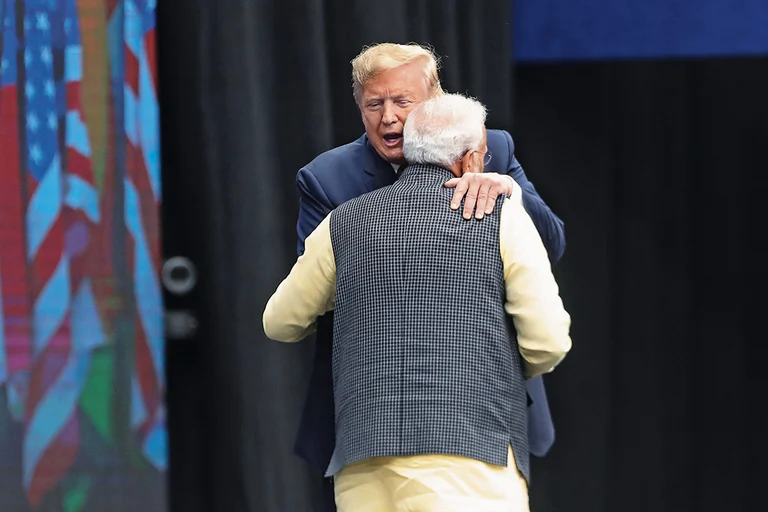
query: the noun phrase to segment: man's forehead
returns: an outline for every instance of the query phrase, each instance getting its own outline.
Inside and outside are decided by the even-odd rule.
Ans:
[[[388,83],[379,83],[372,81],[363,88],[363,97],[370,98],[374,97],[391,98],[395,99],[399,98],[414,97],[419,95],[418,89],[420,84],[410,84],[406,83],[389,81]]]
[[[396,99],[415,95],[410,89],[405,87],[387,87],[381,86],[379,87],[365,87],[362,95],[367,98],[376,98],[380,97],[385,98],[391,98]]]
[[[415,94],[428,87],[428,79],[422,67],[415,63],[408,63],[395,68],[382,71],[371,78],[363,85],[363,90],[364,94],[386,94],[391,96],[397,94]]]

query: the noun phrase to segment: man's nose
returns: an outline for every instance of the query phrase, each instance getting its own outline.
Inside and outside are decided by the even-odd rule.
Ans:
[[[395,110],[394,106],[390,104],[385,104],[382,119],[383,124],[389,125],[396,123],[398,119]]]

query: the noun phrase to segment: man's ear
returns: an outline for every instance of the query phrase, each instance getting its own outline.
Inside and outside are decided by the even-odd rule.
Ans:
[[[461,158],[461,163],[462,175],[469,173],[476,172],[474,164],[474,160],[471,156],[475,153],[473,151],[469,151]]]

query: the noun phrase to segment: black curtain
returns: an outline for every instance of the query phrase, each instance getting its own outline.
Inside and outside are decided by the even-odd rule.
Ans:
[[[429,43],[443,58],[442,82],[449,90],[472,94],[488,104],[490,127],[509,128],[511,101],[508,0],[392,0],[384,3],[365,0],[314,0],[252,1],[170,0],[158,3],[158,45],[163,163],[163,235],[165,256],[187,255],[199,269],[200,283],[188,296],[165,295],[169,312],[189,311],[198,318],[198,329],[192,336],[170,334],[168,342],[168,398],[170,445],[170,501],[172,510],[188,512],[206,511],[305,512],[319,510],[321,470],[309,467],[291,452],[311,368],[312,342],[288,346],[269,341],[262,335],[261,314],[267,299],[296,259],[297,198],[294,183],[297,170],[323,151],[357,138],[364,131],[352,97],[349,61],[367,44],[388,41]]]
[[[515,134],[518,156],[544,197],[564,220],[568,247],[557,272],[565,302],[573,317],[573,352],[547,382],[557,430],[557,444],[547,459],[534,461],[532,499],[536,511],[616,512],[745,511],[768,510],[768,497],[760,488],[768,475],[765,404],[767,339],[764,326],[766,278],[764,248],[768,126],[768,59],[731,59],[528,65],[517,67]]]

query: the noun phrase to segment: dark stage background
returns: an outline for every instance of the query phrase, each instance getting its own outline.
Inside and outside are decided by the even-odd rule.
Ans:
[[[535,512],[755,511],[765,509],[766,498],[758,493],[766,450],[759,367],[765,353],[760,322],[763,288],[761,191],[765,190],[763,142],[766,138],[768,67],[761,59],[530,65],[517,68],[514,120],[508,1],[440,1],[440,13],[431,1],[368,1],[221,2],[169,0],[158,4],[160,91],[162,113],[165,255],[188,255],[200,268],[201,285],[187,297],[166,296],[168,310],[190,309],[201,324],[194,337],[168,340],[168,392],[172,511],[310,512],[319,510],[320,473],[292,455],[291,449],[311,367],[312,343],[281,345],[264,339],[260,317],[266,300],[295,260],[296,170],[320,152],[358,137],[363,129],[351,95],[349,62],[364,44],[388,40],[430,42],[444,58],[443,82],[448,90],[471,93],[489,105],[491,127],[512,129],[526,173],[565,223],[569,248],[557,270],[567,308],[573,313],[574,353],[548,381],[559,440],[550,456],[535,463],[532,508]]]
[[[764,462],[768,450],[764,409],[766,338],[762,325],[766,285],[764,244],[768,122],[768,59],[746,58],[532,65],[517,67],[515,134],[518,156],[544,197],[565,222],[568,247],[564,258],[556,270],[566,305],[572,314],[574,349],[568,359],[549,379],[549,395],[559,439],[549,457],[534,462],[533,511],[538,512],[756,511],[768,509],[768,498],[759,488],[768,474]]]

